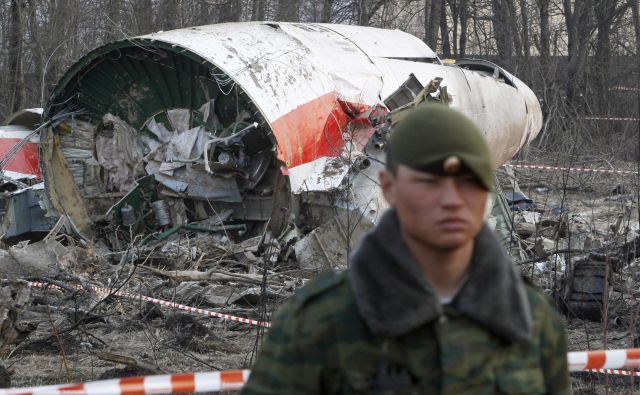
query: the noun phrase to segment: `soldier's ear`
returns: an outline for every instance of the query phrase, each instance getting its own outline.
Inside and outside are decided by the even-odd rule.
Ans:
[[[389,206],[394,207],[395,201],[395,181],[396,183],[395,176],[389,171],[385,169],[380,171],[378,176],[381,189],[382,189],[383,195]]]

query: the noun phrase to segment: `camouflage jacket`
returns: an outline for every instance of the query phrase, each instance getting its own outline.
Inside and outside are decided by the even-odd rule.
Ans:
[[[378,227],[365,238],[352,258],[351,268],[343,273],[324,273],[300,291],[277,313],[242,394],[570,394],[570,385],[567,368],[566,340],[562,321],[545,296],[538,290],[522,281],[490,230],[485,228],[478,236],[467,280],[451,303],[442,307],[429,284],[422,277],[399,235],[393,213],[384,217]]]

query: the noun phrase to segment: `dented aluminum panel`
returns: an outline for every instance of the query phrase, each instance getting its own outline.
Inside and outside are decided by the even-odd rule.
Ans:
[[[190,221],[201,220],[225,210],[234,210],[235,219],[268,218],[270,210],[283,210],[275,202],[289,201],[281,196],[293,192],[302,206],[316,204],[360,210],[374,221],[384,205],[375,184],[385,138],[385,115],[390,111],[382,103],[413,74],[422,86],[436,85],[423,99],[441,101],[469,115],[487,136],[496,165],[502,164],[536,136],[542,124],[540,108],[534,93],[519,80],[493,64],[468,60],[462,67],[442,65],[436,54],[418,38],[400,31],[341,25],[255,22],[212,25],[156,33],[106,45],[81,58],[59,82],[46,109],[46,118],[59,120],[42,134],[43,152],[42,162],[49,197],[58,213],[65,213],[80,230],[87,232],[126,194],[140,176],[153,175],[160,198],[184,200],[185,207],[181,208]]]

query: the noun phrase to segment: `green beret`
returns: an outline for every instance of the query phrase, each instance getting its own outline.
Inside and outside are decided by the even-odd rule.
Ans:
[[[473,173],[487,190],[493,190],[493,172],[492,157],[486,140],[479,128],[462,113],[440,104],[431,104],[406,111],[393,127],[389,140],[388,152],[396,162],[417,170],[439,174],[455,174],[465,170]]]

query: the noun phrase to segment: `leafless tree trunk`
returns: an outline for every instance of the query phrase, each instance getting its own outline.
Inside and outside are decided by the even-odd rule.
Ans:
[[[459,47],[458,45],[459,51],[459,56],[464,57],[466,53],[466,47],[468,31],[468,4],[467,0],[460,0],[459,10],[460,26],[460,32]]]
[[[252,13],[251,20],[254,21],[261,21],[265,19],[265,0],[252,0]]]
[[[196,13],[195,19],[198,25],[203,25],[210,24],[215,22],[213,12],[214,6],[207,2],[200,2],[195,5]]]
[[[23,43],[23,30],[22,23],[25,7],[25,3],[21,0],[11,0],[10,5],[10,26],[8,36],[8,54],[9,96],[9,113],[19,110],[24,104],[26,100],[26,95],[24,83],[24,75],[22,67]]]
[[[322,22],[325,23],[330,23],[332,20],[332,12],[334,0],[324,0],[323,2],[322,17]]]
[[[369,26],[371,20],[382,7],[384,5],[393,2],[390,0],[358,0],[357,7],[358,24],[361,26]]]
[[[425,0],[423,4],[424,6],[424,18],[423,22],[424,32],[424,36],[423,41],[429,45],[428,37],[429,35],[429,30],[430,10],[431,0]]]
[[[440,25],[440,33],[442,41],[442,53],[444,58],[451,58],[451,47],[448,29],[447,18],[446,7],[441,7],[440,18],[439,27]]]
[[[279,0],[277,14],[277,19],[280,21],[299,22],[300,0]]]
[[[29,32],[29,39],[28,44],[33,60],[33,72],[36,79],[37,77],[37,87],[41,87],[41,83],[43,75],[44,60],[43,57],[43,50],[41,40],[41,34],[38,22],[37,5],[35,0],[28,1],[28,21],[24,24]],[[43,103],[38,103],[39,105],[43,105]]]
[[[511,35],[511,28],[512,24],[510,18],[509,7],[506,0],[492,0],[492,22],[497,50],[501,62],[509,67],[513,54],[513,43]]]
[[[522,46],[520,38],[520,34],[518,30],[516,14],[514,0],[504,0],[507,7],[508,13],[506,16],[508,23],[509,32],[512,39],[515,52],[515,55],[522,55]]]
[[[176,18],[178,14],[178,3],[174,0],[161,0],[160,5],[158,16],[158,20],[160,24],[162,30],[171,30],[179,27],[179,23],[177,23]]]
[[[221,9],[220,18],[220,22],[236,22],[241,20],[242,12],[242,0],[227,0],[223,5]]]
[[[145,34],[149,33],[153,31],[153,17],[152,0],[135,0],[133,3],[134,17],[137,23],[137,27],[136,31],[140,34]]]
[[[606,80],[609,78],[609,68],[611,52],[610,39],[611,25],[613,16],[615,12],[615,1],[609,0],[599,0],[594,5],[594,19],[597,29],[595,59],[594,69],[597,80],[597,96],[603,100],[603,94],[602,90],[605,89]]]
[[[435,51],[437,51],[438,35],[438,31],[441,11],[442,9],[442,0],[427,0],[426,2],[429,7],[428,20],[425,27],[426,31],[426,43]]]
[[[537,2],[539,13],[539,17],[540,35],[538,51],[539,51],[541,58],[541,63],[544,69],[549,62],[550,52],[550,29],[549,10],[550,0],[538,0]]]
[[[457,56],[459,52],[458,51],[458,34],[459,12],[459,7],[456,0],[449,0],[449,5],[452,24],[451,40],[452,52],[452,56]]]
[[[632,10],[632,17],[634,24],[635,35],[636,53],[637,56],[640,56],[640,8],[637,0],[629,0],[630,5]]]
[[[571,0],[563,0],[568,37],[568,56],[567,77],[566,94],[570,102],[574,102],[579,96],[583,87],[586,62],[587,54],[592,22],[592,0],[575,0],[573,10],[571,8]]]
[[[529,21],[527,0],[520,0],[520,8],[522,24],[522,42],[523,54],[526,60],[530,55],[530,48],[529,25]]]
[[[105,41],[113,41],[120,37],[118,33],[120,22],[120,15],[121,9],[123,5],[121,0],[107,0],[107,7],[105,15],[105,30],[103,34]]]

